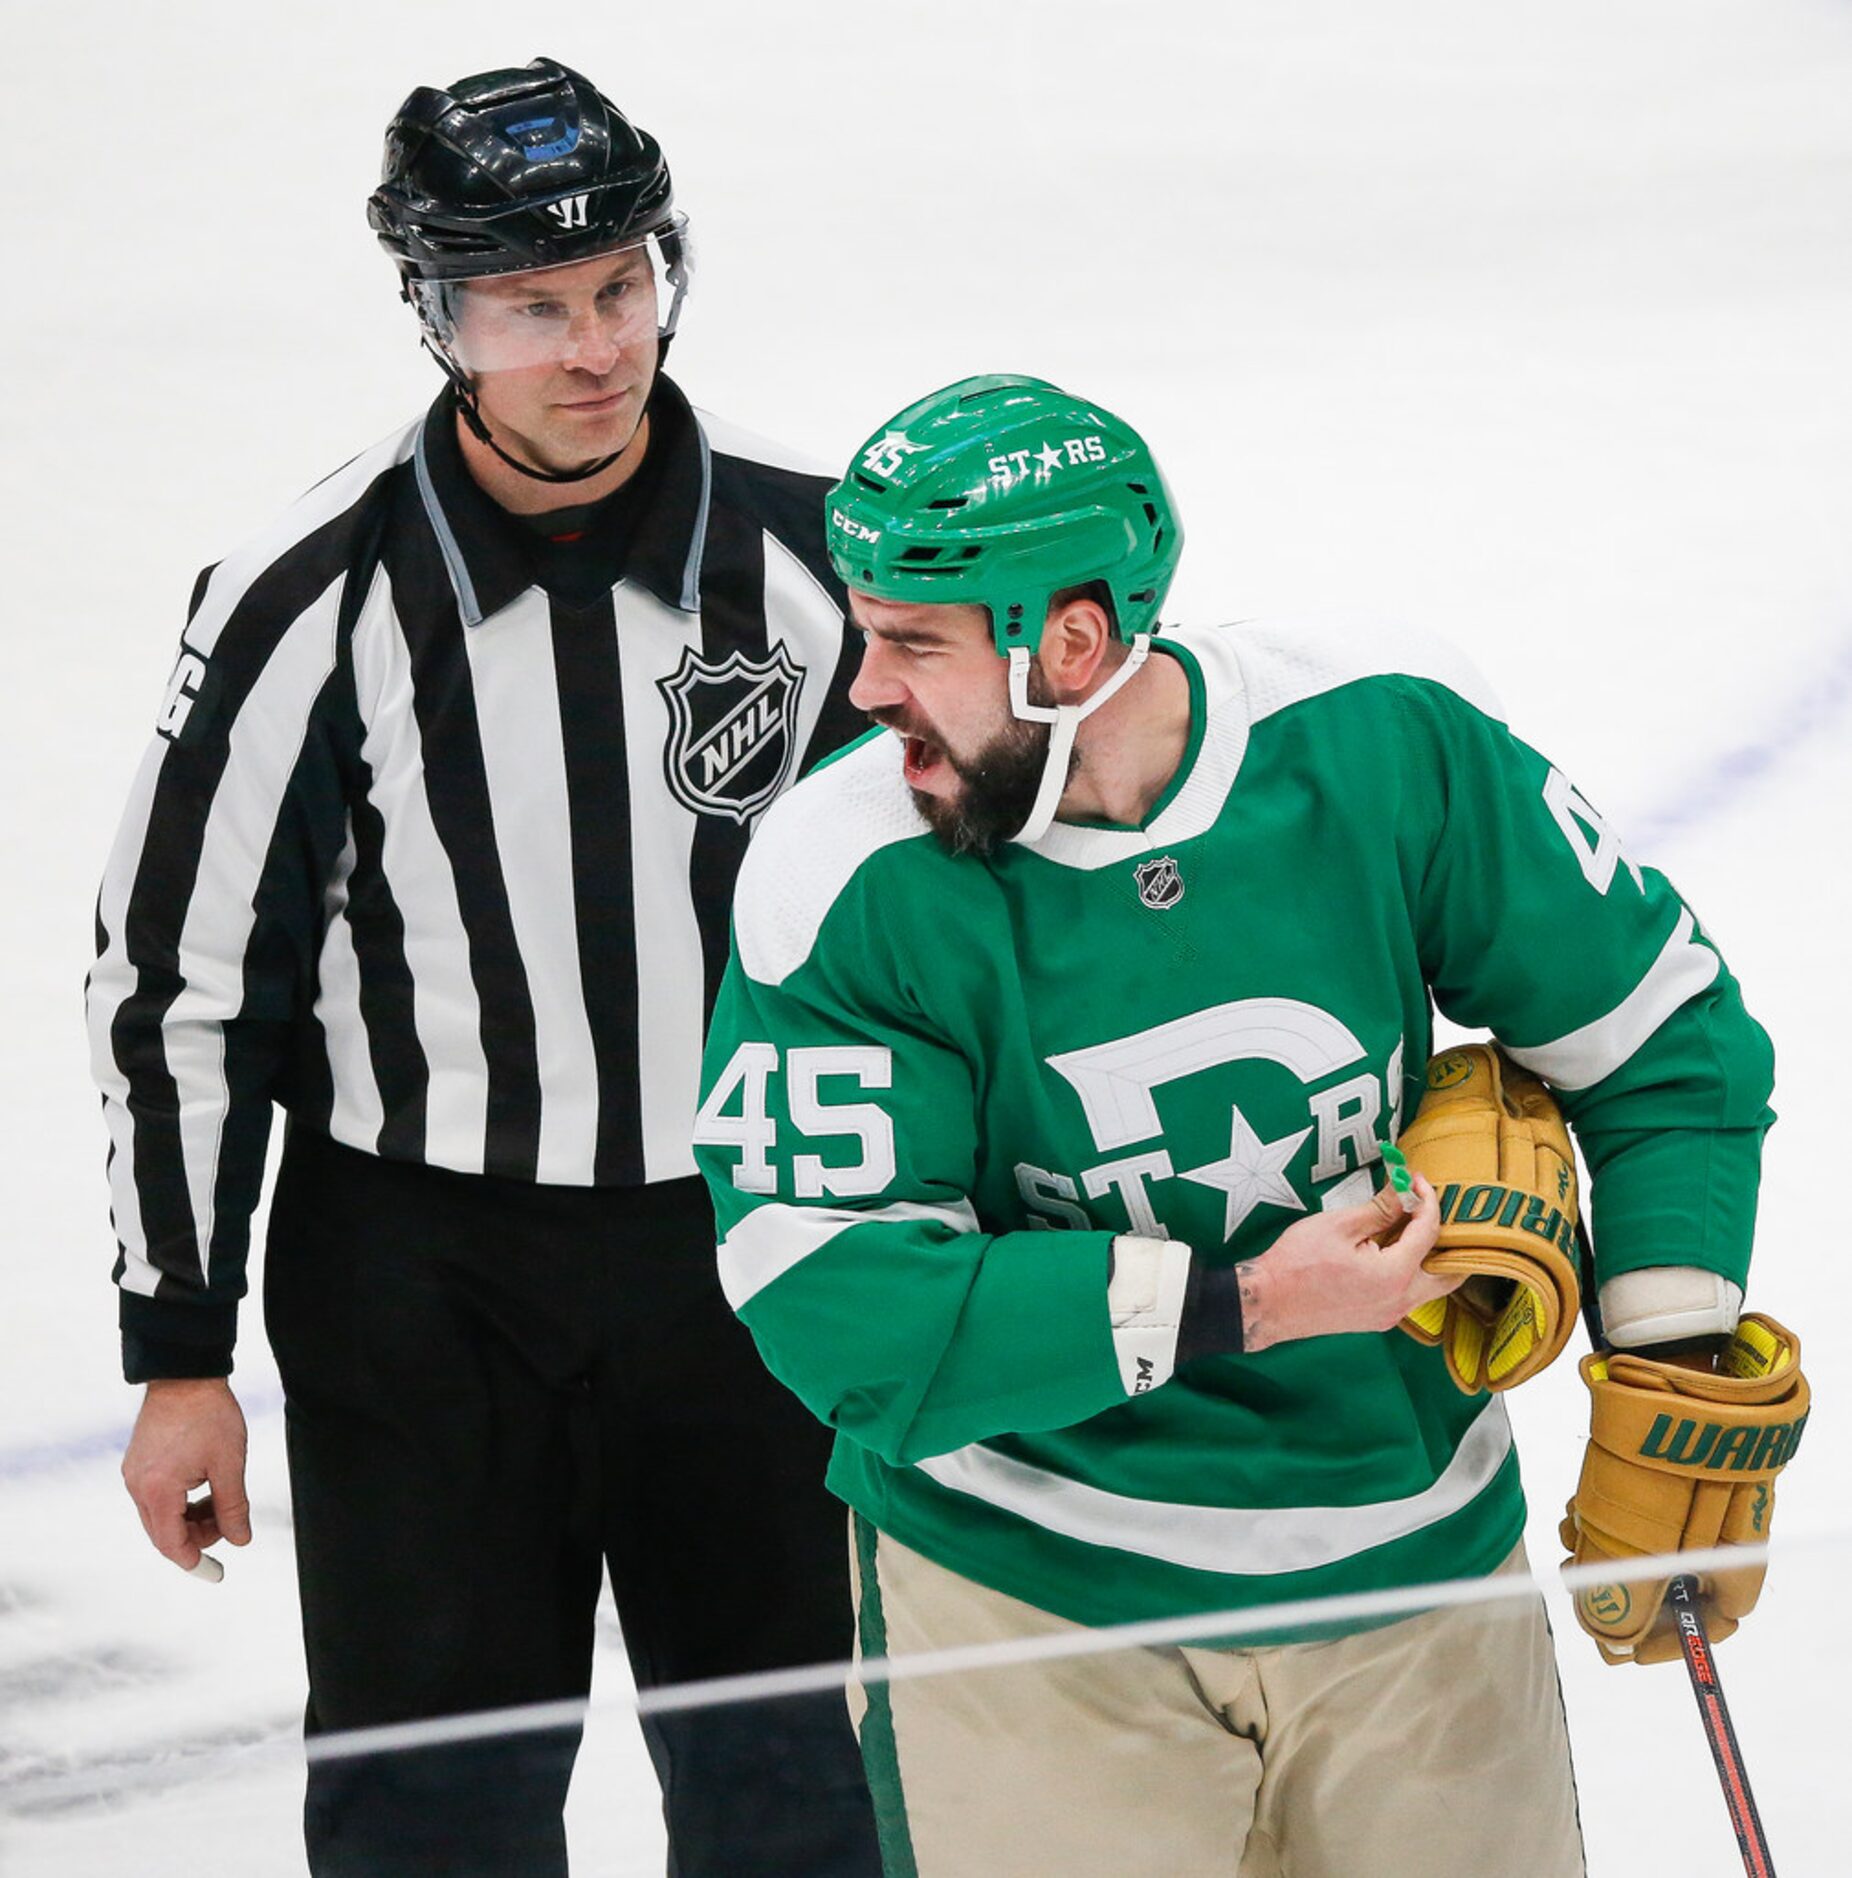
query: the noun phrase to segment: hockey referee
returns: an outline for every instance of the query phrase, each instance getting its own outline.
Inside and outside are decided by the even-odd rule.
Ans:
[[[186,1570],[216,1541],[249,1542],[243,1417],[227,1380],[273,1104],[289,1116],[267,1239],[265,1318],[284,1384],[312,1734],[583,1695],[605,1568],[640,1686],[845,1657],[852,1623],[841,1510],[822,1487],[829,1437],[766,1373],[717,1287],[711,1209],[688,1148],[703,1029],[726,964],[732,883],[755,818],[807,765],[862,727],[845,697],[854,662],[818,519],[827,479],[693,408],[660,369],[690,282],[690,245],[659,147],[578,73],[546,59],[412,92],[390,125],[369,216],[447,382],[427,413],[337,471],[203,576],[100,894],[89,1025],[108,1127],[125,1376],[147,1386],[123,1471],[152,1544]],[[872,1874],[880,1869],[856,1747],[839,1696],[670,1718],[646,1725],[677,1874]],[[305,1814],[315,1874],[564,1874],[562,1809],[579,1734],[572,1728],[313,1765]]]

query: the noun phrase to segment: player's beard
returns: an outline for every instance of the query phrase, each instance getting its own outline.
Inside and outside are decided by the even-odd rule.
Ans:
[[[962,757],[940,744],[942,757],[964,785],[954,800],[913,790],[916,805],[938,841],[953,855],[991,856],[1025,825],[1037,799],[1047,758],[1052,726],[1013,718],[974,755]],[[1054,702],[1039,666],[1030,667],[1028,701],[1040,705]],[[1079,759],[1076,749],[1069,756],[1070,779]]]

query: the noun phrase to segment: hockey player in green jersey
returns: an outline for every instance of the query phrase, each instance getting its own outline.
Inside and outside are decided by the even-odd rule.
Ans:
[[[903,1651],[1520,1570],[1524,1500],[1501,1398],[1455,1385],[1442,1354],[1394,1327],[1452,1284],[1421,1267],[1438,1229],[1434,1189],[1377,1193],[1377,1162],[1419,1101],[1435,1005],[1553,1085],[1595,1176],[1602,1308],[1616,1344],[1706,1338],[1733,1328],[1746,1275],[1772,1058],[1719,955],[1663,876],[1638,864],[1561,773],[1510,734],[1478,677],[1448,648],[1398,633],[1251,627],[1154,633],[1182,540],[1169,492],[1141,439],[1112,414],[1033,378],[974,378],[907,407],[866,443],[828,501],[829,544],[866,645],[853,700],[880,725],[767,813],[742,871],[731,964],[708,1043],[697,1153],[716,1198],[723,1286],[771,1367],[837,1434],[830,1483],[853,1510],[864,1646]],[[1156,1651],[873,1689],[861,1726],[891,1871],[962,1874],[1569,1874],[1583,1869],[1564,1728],[1541,1606],[1446,1609],[1335,1637],[1262,1636],[1253,1648]]]

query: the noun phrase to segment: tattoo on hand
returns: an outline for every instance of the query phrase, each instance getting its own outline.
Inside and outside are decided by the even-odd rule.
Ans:
[[[1242,1353],[1253,1353],[1265,1348],[1271,1340],[1267,1333],[1255,1268],[1258,1260],[1250,1259],[1236,1264],[1242,1328]]]

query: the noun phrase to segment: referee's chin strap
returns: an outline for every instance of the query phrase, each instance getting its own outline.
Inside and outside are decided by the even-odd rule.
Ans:
[[[1133,637],[1127,658],[1100,689],[1079,705],[1042,706],[1031,703],[1027,691],[1033,655],[1023,646],[1009,649],[1009,695],[1013,715],[1020,720],[1047,723],[1053,726],[1036,800],[1025,823],[1011,839],[1024,845],[1035,842],[1049,829],[1066,786],[1074,742],[1079,724],[1113,697],[1142,666],[1150,649],[1150,634],[1141,632]]]

